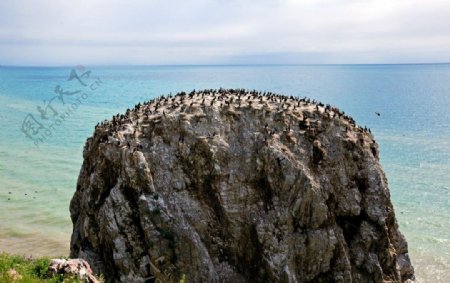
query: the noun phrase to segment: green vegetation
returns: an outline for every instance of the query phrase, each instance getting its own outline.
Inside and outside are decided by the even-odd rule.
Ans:
[[[39,283],[43,282],[47,283],[52,282],[80,282],[75,280],[65,279],[61,276],[48,277],[47,272],[48,266],[50,262],[50,259],[45,257],[41,258],[33,259],[29,259],[22,256],[10,255],[1,252],[0,257],[0,282],[5,283],[13,282],[28,283]]]
[[[4,253],[0,253],[0,283],[76,283],[74,282],[81,283],[79,279],[66,278],[62,275],[60,275],[49,277],[47,270],[51,260],[47,257],[33,259],[27,258],[23,256],[11,255]],[[183,283],[187,282],[185,273],[183,274],[179,282]],[[104,277],[100,275],[99,282],[105,282]],[[173,282],[170,277],[164,282]]]

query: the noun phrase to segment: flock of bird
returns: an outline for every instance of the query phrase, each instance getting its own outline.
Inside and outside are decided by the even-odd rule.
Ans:
[[[170,94],[166,96],[163,95],[152,99],[143,103],[139,103],[135,105],[134,109],[127,109],[125,114],[118,114],[114,116],[110,122],[106,120],[96,125],[96,128],[100,127],[112,130],[117,130],[122,125],[129,123],[134,123],[138,125],[140,120],[140,114],[149,119],[150,115],[155,115],[166,116],[170,111],[177,110],[181,113],[188,111],[194,107],[210,107],[214,106],[227,107],[234,107],[238,109],[245,106],[246,103],[248,107],[265,104],[266,102],[279,104],[277,110],[294,110],[303,106],[313,106],[318,111],[322,110],[325,114],[332,118],[343,118],[356,127],[354,119],[335,107],[304,97],[286,96],[269,92],[262,92],[254,90],[236,89],[220,89],[209,89],[198,91],[193,90],[189,93],[184,92],[180,92],[174,95]],[[371,131],[366,127],[364,128],[358,127],[361,131]]]
[[[13,194],[12,191],[9,191],[8,194],[9,195],[11,196]],[[24,196],[28,196],[29,194],[28,193],[24,193]],[[33,192],[36,194],[39,192],[36,190]],[[10,201],[11,199],[11,197],[8,197],[7,200]],[[36,197],[34,196],[31,198],[36,199]]]
[[[353,127],[358,131],[371,133],[371,129],[364,127],[356,126],[354,119],[336,107],[305,97],[286,96],[269,92],[262,92],[254,90],[238,89],[221,89],[207,89],[198,91],[194,90],[188,93],[184,92],[180,92],[174,95],[170,94],[166,96],[163,95],[152,99],[145,102],[136,104],[133,109],[127,109],[125,114],[118,114],[112,117],[110,121],[106,120],[96,125],[96,129],[100,128],[104,131],[115,133],[125,130],[127,126],[131,125],[135,134],[140,125],[150,120],[157,120],[168,116],[175,112],[189,114],[191,114],[199,108],[217,107],[238,110],[245,107],[264,108],[270,111],[274,110],[278,111],[293,112],[297,110],[302,111],[306,110],[321,113],[329,118],[344,119]],[[134,151],[144,148],[141,144],[126,139],[116,139],[115,144],[120,147],[124,146]],[[310,130],[310,124],[307,117],[303,115],[303,119],[299,125],[299,129]],[[269,129],[266,123],[265,130],[267,134],[272,135],[274,131]],[[104,135],[99,142],[107,142],[108,138]],[[216,132],[207,136],[215,136]],[[290,131],[289,125],[286,131]],[[349,128],[345,126],[345,132]]]

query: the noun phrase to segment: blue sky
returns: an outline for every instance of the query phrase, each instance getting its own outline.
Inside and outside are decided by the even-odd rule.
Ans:
[[[0,0],[0,65],[9,65],[138,64],[319,64],[352,63],[409,63],[450,62],[450,0],[285,0],[231,0],[227,1],[213,0],[172,1],[168,0],[107,1],[93,0],[66,1],[58,0]]]

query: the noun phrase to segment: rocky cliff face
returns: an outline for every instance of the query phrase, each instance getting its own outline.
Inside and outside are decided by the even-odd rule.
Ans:
[[[97,272],[102,272],[109,282],[177,282],[182,277],[191,282],[404,282],[414,278],[405,240],[398,228],[385,176],[378,160],[378,148],[370,132],[355,125],[353,120],[335,108],[308,100],[263,93],[221,89],[179,94],[152,100],[97,126],[94,135],[87,140],[83,153],[84,161],[70,208],[74,227],[71,243],[71,256],[87,259]]]

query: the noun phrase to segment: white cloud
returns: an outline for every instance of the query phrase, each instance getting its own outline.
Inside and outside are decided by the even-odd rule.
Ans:
[[[1,0],[0,5],[0,64],[29,64],[34,65],[83,63],[88,64],[178,64],[235,63],[255,63],[253,58],[258,58],[256,63],[280,63],[375,63],[418,62],[450,62],[450,0],[420,0],[313,0],[293,1],[270,0],[224,1],[214,0],[172,1],[152,0],[148,1],[86,0],[70,2],[66,1],[34,0],[23,1]]]

